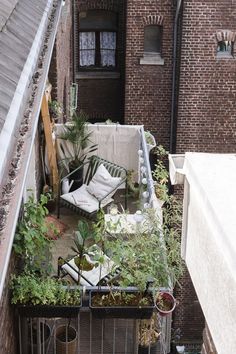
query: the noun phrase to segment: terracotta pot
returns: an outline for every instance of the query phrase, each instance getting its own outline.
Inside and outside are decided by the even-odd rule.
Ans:
[[[155,305],[157,309],[161,316],[166,316],[174,311],[174,310],[176,306],[176,301],[172,294],[168,292],[161,292],[158,294],[158,298],[162,299],[159,302],[157,298]],[[164,303],[162,304],[167,306],[162,306],[161,303]]]

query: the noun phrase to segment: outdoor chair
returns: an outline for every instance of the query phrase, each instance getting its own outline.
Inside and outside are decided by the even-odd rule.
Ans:
[[[112,202],[112,198],[119,187],[125,185],[125,209],[127,209],[127,172],[125,168],[117,165],[104,159],[94,155],[89,158],[87,163],[88,165],[87,171],[84,180],[83,185],[74,191],[60,195],[62,193],[58,193],[59,198],[58,203],[58,219],[60,215],[60,206],[65,206],[85,217],[92,219],[94,218],[99,210]],[[60,192],[63,180],[67,179],[71,175],[78,169],[82,168],[82,166],[63,177],[60,183]]]

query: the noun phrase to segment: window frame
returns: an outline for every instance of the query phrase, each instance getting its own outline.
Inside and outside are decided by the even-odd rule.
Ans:
[[[113,71],[117,69],[117,43],[118,35],[117,37],[118,31],[116,30],[109,30],[101,28],[95,30],[94,29],[90,29],[82,30],[84,29],[79,30],[78,57],[78,71]],[[106,32],[115,33],[116,35],[115,59],[115,65],[113,66],[107,67],[101,66],[101,52],[100,33],[102,32]],[[87,32],[91,32],[95,33],[95,65],[93,66],[80,66],[80,51],[81,53],[80,44],[80,33],[84,33]]]

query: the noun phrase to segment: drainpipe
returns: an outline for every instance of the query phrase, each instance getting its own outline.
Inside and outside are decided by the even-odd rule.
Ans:
[[[178,29],[178,23],[180,11],[182,3],[182,0],[177,0],[176,12],[175,15],[174,27],[173,48],[173,60],[172,81],[172,85],[171,106],[171,114],[170,135],[170,149],[169,149],[172,154],[176,152],[176,138],[177,124],[176,103],[176,95],[175,91],[176,87],[177,69],[177,51]]]

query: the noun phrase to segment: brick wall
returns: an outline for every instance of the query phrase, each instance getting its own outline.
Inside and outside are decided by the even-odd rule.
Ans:
[[[183,23],[182,48],[179,99],[177,147],[177,152],[194,151],[219,152],[235,152],[236,145],[235,141],[236,133],[236,63],[235,58],[227,59],[217,59],[216,56],[217,45],[216,34],[218,30],[227,30],[236,31],[236,26],[235,22],[236,6],[235,1],[225,0],[184,0]]]
[[[173,34],[173,24],[174,14],[173,1],[163,0],[158,1],[154,0],[129,0],[127,7],[127,29],[126,52],[126,70],[125,119],[126,123],[133,124],[144,124],[146,129],[151,131],[155,136],[158,142],[169,148],[170,113],[171,105],[171,88],[172,66]],[[164,60],[164,65],[142,65],[138,62],[143,55],[144,33],[144,28],[150,15],[154,19],[151,21],[155,24],[155,19],[162,18],[163,31],[162,50],[162,56]]]
[[[102,0],[104,1],[96,0],[78,0],[78,12],[93,9],[102,9],[116,12],[118,16],[117,54],[117,65],[116,72],[120,74],[120,77],[111,79],[107,77],[100,79],[97,78],[93,79],[79,79],[78,58],[78,34],[79,24],[77,19],[77,33],[75,33],[75,71],[77,79],[76,80],[79,88],[78,99],[78,106],[88,114],[91,122],[100,121],[104,121],[108,118],[115,121],[123,122],[124,108],[124,73],[125,57],[124,53],[125,39],[125,18],[124,14],[125,8],[125,0]]]
[[[72,17],[72,13],[71,2],[66,1],[64,6],[62,10],[60,22],[58,28],[55,45],[53,51],[53,53],[49,73],[49,80],[52,85],[52,99],[57,101],[63,104],[64,112],[65,116],[68,117],[69,109],[69,89],[71,82],[71,62],[72,64],[71,55]]]
[[[0,339],[0,353],[5,354],[11,354],[16,353],[17,343],[17,327],[16,329],[17,323],[16,318],[14,315],[14,308],[11,306],[9,306],[9,292],[10,294],[9,283],[10,275],[14,270],[15,265],[15,261],[12,256],[8,269],[8,273],[6,279],[5,285],[0,304],[0,334],[1,332]]]
[[[192,283],[187,269],[185,269],[184,274],[180,280],[181,287],[176,286],[175,291],[175,296],[178,302],[178,306],[176,308],[174,312],[173,319],[173,326],[174,330],[179,329],[181,335],[179,341],[181,344],[190,343],[202,343],[202,332],[205,324],[205,320],[195,291]]]

